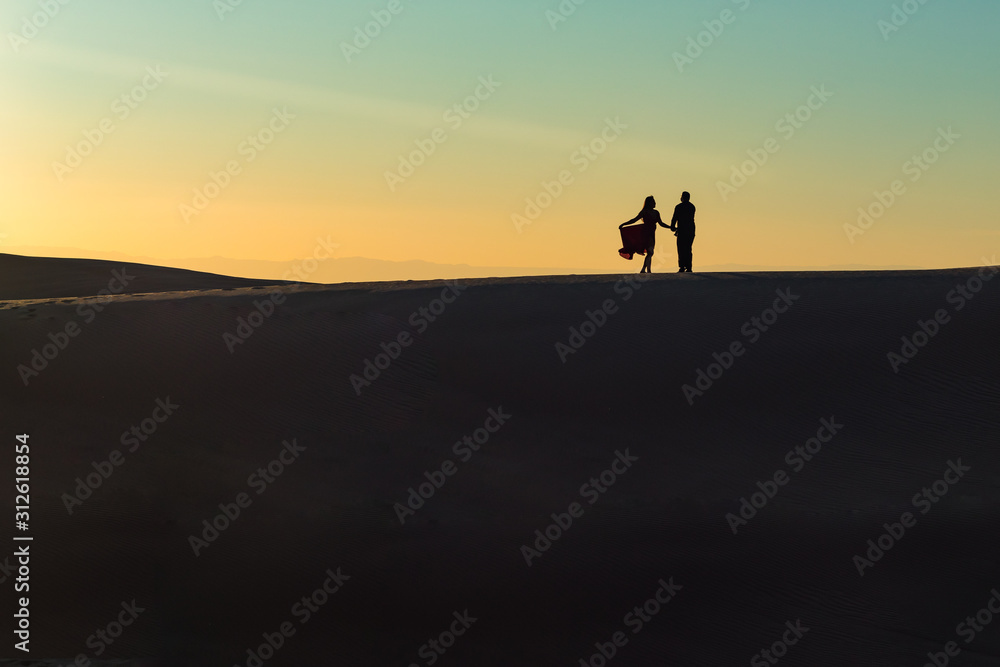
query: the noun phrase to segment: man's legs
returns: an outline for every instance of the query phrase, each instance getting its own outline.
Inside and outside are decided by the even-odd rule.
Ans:
[[[693,256],[693,249],[694,235],[678,235],[677,239],[678,245],[678,252],[680,268],[685,269],[690,272],[692,268]]]

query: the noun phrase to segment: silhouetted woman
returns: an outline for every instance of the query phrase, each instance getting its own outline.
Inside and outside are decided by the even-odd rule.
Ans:
[[[646,246],[647,254],[642,268],[640,273],[651,273],[651,266],[655,245],[655,232],[658,225],[669,228],[663,221],[660,214],[656,209],[656,203],[653,195],[646,198],[643,208],[636,217],[620,225],[620,229],[641,219],[643,221],[646,240]]]

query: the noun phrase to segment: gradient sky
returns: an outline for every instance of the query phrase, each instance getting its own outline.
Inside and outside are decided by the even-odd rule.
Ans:
[[[247,0],[223,14],[211,0],[173,2],[90,0],[6,0],[0,10],[0,247],[66,247],[167,258],[215,256],[283,260],[309,255],[321,235],[340,244],[340,255],[495,266],[591,267],[612,272],[639,268],[618,258],[618,224],[634,216],[649,193],[666,215],[686,188],[698,207],[698,264],[972,266],[1000,251],[996,156],[1000,155],[1000,47],[994,38],[1000,7],[994,0],[928,1],[886,38],[878,22],[892,20],[893,1],[873,0],[809,3],[790,0],[631,1],[588,0],[552,28],[559,1],[398,0],[402,11],[349,63],[341,48],[390,0],[286,3]],[[781,148],[725,202],[717,185],[772,136]],[[179,208],[233,159],[242,170],[205,210],[185,221]],[[511,218],[565,169],[574,180],[536,220],[518,230]],[[448,139],[393,192],[385,177],[438,127]],[[869,229],[851,241],[844,229],[898,178],[907,189]],[[60,181],[53,165],[107,117],[115,129]],[[269,123],[275,107],[297,116],[251,163],[239,146]],[[903,166],[948,128],[960,136],[916,182]],[[681,72],[674,57],[727,9],[733,21]],[[789,138],[775,126],[822,85],[833,95]],[[584,172],[573,153],[600,136],[608,118],[629,126]],[[490,76],[501,85],[456,129],[443,116]],[[157,66],[169,75],[124,119],[116,102]],[[12,39],[49,2],[60,9],[29,39]],[[672,236],[661,231],[660,248],[674,266]]]

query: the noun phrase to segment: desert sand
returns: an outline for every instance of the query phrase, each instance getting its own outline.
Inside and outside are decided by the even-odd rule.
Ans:
[[[858,665],[923,665],[954,641],[952,665],[1000,665],[1000,627],[959,625],[985,608],[1000,585],[997,555],[1000,411],[1000,282],[991,269],[863,273],[739,273],[627,276],[576,276],[329,285],[279,285],[134,265],[0,256],[0,398],[6,471],[14,468],[15,435],[30,435],[32,657],[142,659],[149,665],[250,665],[269,635],[278,647],[263,665],[608,665],[766,665]],[[15,593],[5,567],[2,656],[20,657],[11,645]],[[120,269],[137,276],[121,294],[97,295]],[[124,613],[129,623],[110,644],[94,638]],[[14,514],[14,491],[8,486],[4,506]],[[46,364],[31,367],[35,350]]]

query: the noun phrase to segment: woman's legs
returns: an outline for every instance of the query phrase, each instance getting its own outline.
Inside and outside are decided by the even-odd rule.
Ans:
[[[655,238],[650,232],[650,236],[647,237],[647,252],[643,267],[640,273],[651,273],[651,267],[655,246]]]

